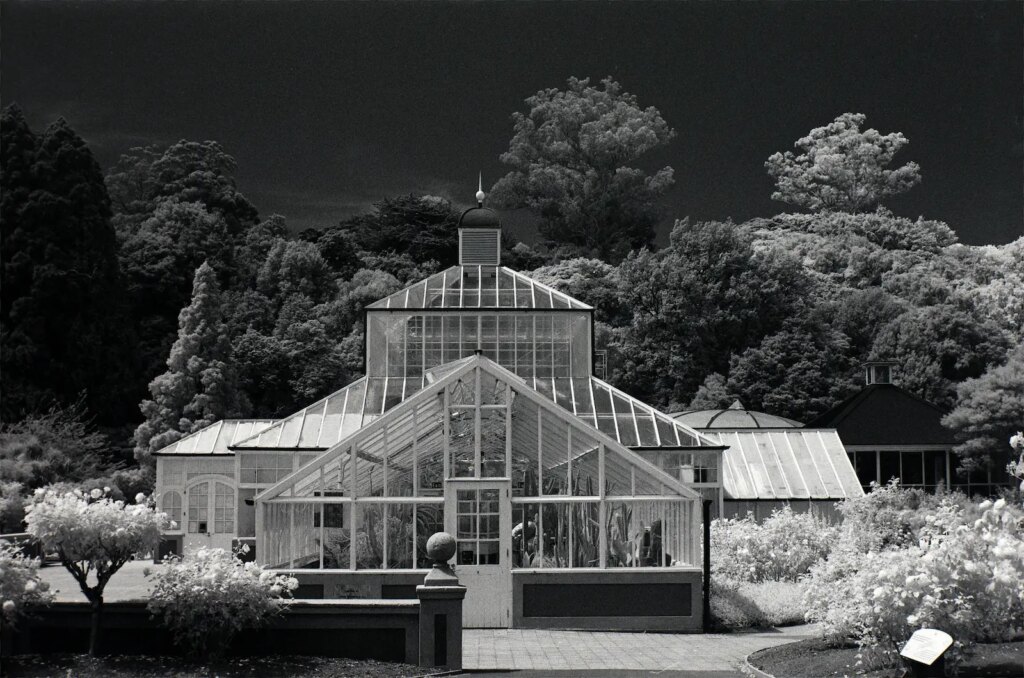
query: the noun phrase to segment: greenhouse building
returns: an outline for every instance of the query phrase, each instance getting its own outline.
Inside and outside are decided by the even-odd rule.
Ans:
[[[466,591],[465,626],[700,630],[702,617],[702,500],[722,501],[722,444],[623,393],[593,375],[593,308],[500,264],[500,223],[478,192],[479,206],[465,211],[459,222],[459,264],[372,304],[366,308],[366,376],[281,421],[222,421],[158,452],[158,489],[165,509],[181,516],[178,537],[185,548],[250,541],[259,563],[296,573],[304,597],[410,598],[429,565],[424,546],[433,533],[445,530],[456,537],[455,570]]]

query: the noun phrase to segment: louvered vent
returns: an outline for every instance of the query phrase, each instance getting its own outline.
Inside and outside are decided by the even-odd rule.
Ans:
[[[496,229],[460,229],[460,257],[459,264],[464,265],[498,265],[500,261],[500,231]]]

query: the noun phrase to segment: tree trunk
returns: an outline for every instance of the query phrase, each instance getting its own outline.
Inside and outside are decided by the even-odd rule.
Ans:
[[[93,657],[98,656],[101,628],[102,606],[103,602],[102,595],[97,595],[91,598],[90,602],[92,607],[91,620],[91,625],[89,645],[89,655]]]

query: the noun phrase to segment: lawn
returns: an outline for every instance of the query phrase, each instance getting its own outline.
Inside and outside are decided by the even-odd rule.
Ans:
[[[827,646],[823,640],[815,638],[762,650],[751,655],[749,660],[752,665],[772,675],[789,678],[837,678],[845,676],[860,678],[897,678],[903,675],[902,669],[890,669],[861,672],[856,663],[859,651],[856,647],[834,648]],[[1024,678],[1024,640],[1010,643],[977,645],[969,658],[959,669],[958,675],[982,678]]]
[[[280,657],[234,658],[210,665],[193,664],[176,657],[118,656],[91,658],[86,655],[26,655],[7,658],[0,661],[0,674],[12,677],[40,678],[61,675],[73,676],[77,678],[214,678],[249,678],[253,676],[268,678],[405,678],[427,675],[432,670],[412,665],[363,660],[309,657]]]

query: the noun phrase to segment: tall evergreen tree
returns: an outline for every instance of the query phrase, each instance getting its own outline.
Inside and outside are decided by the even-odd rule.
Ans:
[[[117,407],[118,362],[116,320],[119,309],[116,240],[111,223],[110,203],[101,171],[84,140],[61,118],[38,137],[29,128],[21,111],[12,105],[2,113],[2,170],[0,174],[0,231],[2,235],[2,301],[0,311],[0,336],[4,382],[2,416],[8,420],[20,418],[22,414],[76,401],[85,390],[90,411],[109,419]]]
[[[152,399],[143,401],[140,408],[147,419],[135,431],[135,454],[140,463],[150,463],[152,452],[225,417],[238,416],[249,408],[238,388],[234,367],[230,360],[231,346],[223,316],[222,296],[214,269],[205,261],[196,271],[193,284],[192,302],[180,312],[178,337],[171,349],[167,362],[168,370],[153,380],[149,386]]]

